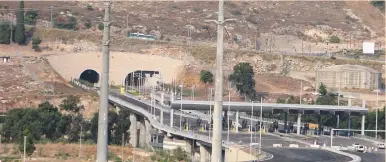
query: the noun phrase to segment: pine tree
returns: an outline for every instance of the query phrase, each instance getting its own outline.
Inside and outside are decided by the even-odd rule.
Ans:
[[[20,1],[19,9],[16,13],[16,17],[17,19],[16,23],[15,36],[15,42],[19,44],[24,44],[25,42],[25,35],[24,18],[24,1]]]

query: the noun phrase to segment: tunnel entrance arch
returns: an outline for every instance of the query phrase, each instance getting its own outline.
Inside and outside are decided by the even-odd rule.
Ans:
[[[88,81],[86,82],[92,83],[94,84],[99,82],[99,73],[94,70],[90,69],[88,69],[84,71],[80,74],[79,80]]]
[[[162,78],[160,77],[160,73],[159,71],[145,70],[137,70],[132,72],[131,72],[126,75],[125,80],[125,86],[131,87],[142,86],[143,86],[148,83],[149,80],[147,79],[154,77],[156,76],[154,75],[158,75],[157,78]]]

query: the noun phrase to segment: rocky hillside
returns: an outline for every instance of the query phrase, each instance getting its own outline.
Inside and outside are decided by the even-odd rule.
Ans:
[[[324,2],[315,1],[311,2],[287,2],[265,1],[254,2],[226,1],[225,6],[225,17],[237,19],[234,23],[227,23],[226,28],[226,39],[228,47],[254,49],[256,40],[258,44],[257,49],[264,51],[297,52],[303,51],[312,52],[348,48],[358,48],[360,44],[359,40],[375,39],[384,35],[384,15],[369,2],[354,2],[350,1]],[[114,2],[112,9],[112,33],[120,35],[124,35],[128,32],[152,33],[157,35],[159,39],[171,41],[189,41],[193,43],[202,42],[213,42],[216,38],[216,25],[205,23],[204,20],[211,19],[217,19],[218,2],[141,2],[125,1],[127,2]],[[54,6],[52,12],[54,21],[59,21],[56,16],[75,16],[78,22],[78,30],[88,30],[94,32],[101,32],[96,28],[103,18],[103,2],[81,2],[69,1],[65,2],[31,1],[25,1],[26,8],[38,9],[40,21],[37,26],[46,26],[51,16],[50,5]],[[334,35],[341,39],[342,44],[331,46],[315,43],[328,41],[329,37]],[[0,3],[10,9],[16,9],[19,3],[15,1],[7,1]],[[12,12],[1,11],[2,19],[16,19]],[[90,22],[93,27],[89,29],[85,28],[85,22]],[[187,38],[189,29],[192,35]]]

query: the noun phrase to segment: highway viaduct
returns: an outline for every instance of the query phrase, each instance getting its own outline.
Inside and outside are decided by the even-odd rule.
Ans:
[[[179,115],[180,115],[190,119],[192,124],[199,117],[179,112],[178,110],[168,109],[163,106],[155,105],[157,114],[160,118],[156,118],[151,111],[146,109],[151,106],[151,102],[144,100],[140,100],[133,96],[127,95],[123,95],[115,91],[112,91],[109,96],[109,102],[116,106],[118,109],[125,108],[129,108],[132,113],[130,115],[130,120],[132,124],[129,130],[132,135],[129,143],[134,146],[141,147],[148,146],[151,140],[150,131],[153,128],[157,129],[164,133],[174,137],[181,138],[187,141],[188,146],[191,153],[198,152],[200,153],[200,162],[209,161],[210,157],[211,138],[204,134],[194,133],[194,131],[188,131],[183,129],[179,129],[177,120],[172,119]],[[286,160],[289,161],[312,161],[316,159],[331,161],[350,161],[349,157],[341,155],[321,149],[299,148],[294,149],[290,148],[273,148],[268,146],[263,148],[263,151],[271,153],[275,158],[268,160],[273,162]],[[223,150],[224,158],[228,158],[227,152],[231,143],[237,143],[239,139],[245,144],[249,144],[249,134],[233,134],[230,143],[223,141]],[[273,139],[273,136],[264,136],[265,140],[273,140],[280,141],[280,138]],[[313,155],[311,156],[301,156],[305,151]],[[88,88],[76,81],[73,82],[85,88]],[[219,159],[219,161],[230,161],[232,160]],[[300,156],[292,156],[295,154]]]

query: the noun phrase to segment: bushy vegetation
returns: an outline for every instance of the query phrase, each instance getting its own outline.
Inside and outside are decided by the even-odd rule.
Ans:
[[[32,49],[36,50],[35,51],[40,49],[39,45],[42,41],[39,36],[34,36],[32,39]]]
[[[30,10],[26,12],[25,16],[25,20],[24,20],[26,24],[31,25],[35,25],[37,21],[38,16],[38,12],[35,10]]]
[[[11,22],[0,22],[0,44],[10,44],[11,30]],[[12,25],[13,38],[13,42],[14,40],[15,26]]]
[[[55,20],[54,25],[56,28],[63,29],[73,30],[77,30],[77,22],[76,18],[72,16],[68,16],[58,15]]]
[[[177,147],[176,149],[169,151],[171,150],[156,150],[155,153],[151,156],[151,160],[153,161],[162,162],[186,162],[190,161],[190,157],[189,159],[187,152],[180,147]]]
[[[6,115],[5,122],[2,131],[2,141],[7,142],[14,142],[20,144],[22,144],[24,140],[24,136],[27,136],[27,149],[35,150],[33,144],[39,141],[64,142],[78,142],[81,132],[81,127],[83,132],[82,140],[97,142],[98,120],[98,115],[96,112],[90,121],[84,119],[81,112],[85,109],[80,103],[80,98],[72,95],[65,98],[58,108],[47,101],[43,103],[39,104],[38,108],[11,109]],[[125,140],[128,140],[130,137],[127,131],[130,125],[129,114],[128,109],[122,109],[119,114],[112,110],[109,111],[108,134],[108,144],[121,144],[123,133],[125,136]],[[33,151],[29,152],[28,154],[32,154]],[[59,110],[63,111],[65,113],[61,113]]]
[[[338,36],[330,36],[329,38],[329,42],[332,43],[340,43],[341,40],[340,39]]]
[[[380,9],[382,11],[386,10],[385,9],[385,1],[371,1],[371,4],[376,7]]]
[[[254,77],[253,67],[248,63],[247,62],[243,62],[234,66],[232,75],[231,73],[228,80],[232,82],[232,83],[236,85],[236,88],[240,95],[246,95],[249,99],[253,99],[252,100],[256,98],[255,82]]]
[[[105,29],[104,28],[104,24],[103,23],[99,23],[98,25],[98,29],[101,30]]]

